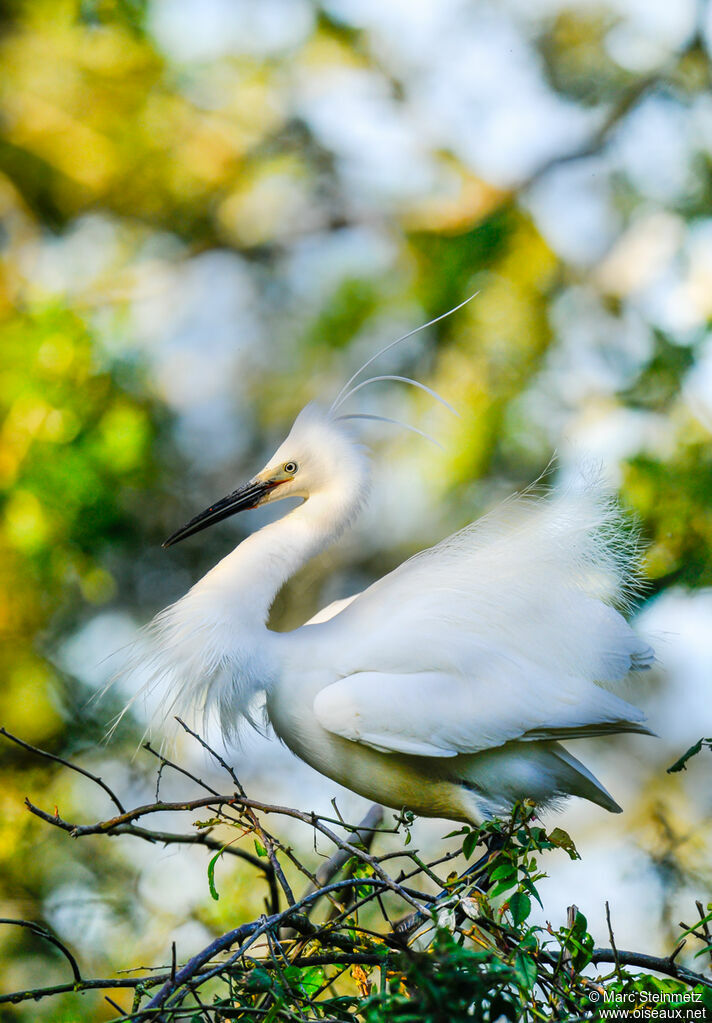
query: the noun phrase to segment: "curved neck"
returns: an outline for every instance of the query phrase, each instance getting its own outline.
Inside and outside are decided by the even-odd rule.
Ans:
[[[305,563],[335,540],[357,511],[359,499],[347,499],[341,494],[326,490],[313,495],[285,516],[248,537],[199,581],[192,590],[209,590],[220,595],[222,605],[236,624],[249,629],[258,624],[264,626],[274,599],[284,583]]]

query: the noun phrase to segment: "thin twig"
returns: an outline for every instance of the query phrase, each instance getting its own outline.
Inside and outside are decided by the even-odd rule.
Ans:
[[[202,779],[186,769],[172,761],[159,751],[155,750],[149,742],[144,742],[143,747],[160,761],[159,774],[159,779],[163,767],[167,766],[179,773],[187,777],[215,796],[220,794]],[[160,802],[158,795],[158,784],[156,790],[156,802]]]
[[[227,772],[234,783],[240,796],[244,796],[245,792],[234,770],[224,759],[220,754],[216,751],[196,732],[191,729],[180,717],[176,716],[176,720],[186,732],[196,739],[199,743],[217,762]]]
[[[701,901],[696,900],[696,905],[701,921],[701,925],[706,942],[708,946],[708,951],[711,963],[712,963],[712,933],[710,930],[707,917],[708,916]]]
[[[60,764],[79,774],[83,775],[101,787],[121,813],[125,812],[123,805],[111,788],[100,777],[85,769],[57,755],[30,744],[11,733],[4,728],[0,726],[0,734],[22,748],[40,757]]]
[[[49,942],[59,949],[69,963],[76,983],[82,983],[82,977],[79,967],[75,958],[66,946],[54,935],[44,927],[33,922],[20,919],[0,918],[0,924],[22,927],[27,929]]]
[[[210,837],[207,832],[199,832],[195,834],[185,834],[157,831],[130,824],[124,824],[108,827],[102,825],[90,826],[77,825],[42,810],[26,799],[24,804],[31,813],[47,823],[69,833],[72,837],[77,838],[100,834],[106,834],[111,837],[129,835],[152,843],[173,844],[188,844],[201,845],[215,851],[223,849],[228,853],[244,860],[269,876],[273,870],[269,862],[241,849],[228,846]],[[155,804],[157,811],[167,804]]]
[[[350,843],[340,838],[323,823],[323,818],[314,813],[306,813],[292,808],[274,804],[269,804],[235,794],[231,796],[217,797],[204,797],[182,802],[144,804],[108,820],[92,825],[70,825],[66,822],[61,822],[35,806],[27,798],[24,802],[30,811],[49,823],[62,827],[75,837],[93,834],[110,833],[123,824],[128,824],[148,814],[192,810],[211,806],[219,808],[223,806],[240,806],[246,809],[258,810],[264,813],[280,815],[301,821],[317,830],[337,846],[347,851],[369,865],[373,871],[388,887],[407,901],[412,901],[401,888],[382,868],[376,858]],[[418,909],[417,903],[411,902],[413,908]]]
[[[611,918],[609,902],[606,900],[605,904],[607,925],[612,949],[615,957],[615,966],[616,972],[620,981],[623,982],[623,979],[620,964],[617,956],[617,952],[611,920]]]
[[[628,966],[634,966],[660,973],[673,977],[693,986],[700,984],[712,990],[712,980],[704,976],[679,965],[668,957],[661,957],[618,949],[615,954],[612,949],[594,948],[591,956],[593,963],[615,963],[617,954],[619,963]]]
[[[288,905],[293,906],[296,902],[291,887],[287,881],[276,854],[275,849],[275,845],[270,834],[263,828],[252,810],[247,810],[246,815],[251,822],[254,830],[257,834],[262,842],[267,854],[275,875],[284,893]]]
[[[304,896],[326,884],[339,873],[351,857],[345,849],[339,847],[331,857],[320,865],[315,874],[310,886],[305,890]],[[374,837],[375,833],[383,818],[383,809],[377,804],[373,804],[358,826],[354,836],[354,842],[359,844],[368,850]],[[316,903],[312,903],[309,912],[313,911]]]
[[[122,1018],[126,1018],[126,1012],[112,999],[107,995],[105,995],[104,998],[106,1002],[107,1002],[115,1009],[119,1012]]]

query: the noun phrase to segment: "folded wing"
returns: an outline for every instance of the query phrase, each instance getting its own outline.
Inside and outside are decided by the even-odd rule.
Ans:
[[[632,593],[631,564],[634,551],[622,528],[617,510],[591,486],[547,500],[526,496],[514,499],[473,525],[411,560],[367,589],[324,625],[338,650],[339,679],[319,692],[313,708],[321,724],[331,732],[381,750],[424,756],[451,756],[492,748],[512,740],[557,739],[622,731],[645,731],[642,713],[609,689],[633,668],[648,667],[654,657],[648,645],[636,636],[613,603],[624,605]]]

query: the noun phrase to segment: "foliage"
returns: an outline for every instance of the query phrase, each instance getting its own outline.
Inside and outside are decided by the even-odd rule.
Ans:
[[[700,753],[703,748],[712,749],[712,738],[705,738],[701,738],[692,746],[672,765],[667,769],[669,773],[675,773],[687,769],[687,762],[693,757]]]
[[[559,827],[548,833],[538,822],[533,804],[516,805],[509,820],[484,822],[477,830],[467,826],[444,837],[458,840],[455,848],[428,864],[405,845],[395,853],[402,869],[396,878],[387,869],[395,854],[371,851],[380,837],[409,827],[409,816],[396,815],[394,828],[380,828],[380,810],[356,827],[317,814],[259,803],[246,796],[232,768],[214,753],[234,787],[222,796],[191,773],[192,782],[210,794],[172,804],[161,801],[126,811],[116,794],[95,777],[120,813],[94,825],[71,822],[27,802],[32,815],[78,838],[124,834],[154,841],[160,834],[146,829],[145,819],[171,810],[193,813],[207,806],[213,815],[193,822],[193,835],[160,832],[162,843],[190,841],[218,848],[207,864],[207,885],[214,900],[219,899],[214,866],[225,853],[245,857],[268,883],[267,915],[230,929],[186,962],[150,971],[127,962],[119,979],[85,979],[72,952],[50,932],[33,931],[57,945],[71,965],[75,981],[1,996],[5,1004],[47,999],[88,990],[134,989],[131,1009],[109,999],[124,1020],[291,1020],[338,1020],[342,1023],[397,1023],[481,1020],[485,1023],[587,1018],[601,1006],[631,1010],[653,1001],[712,1010],[712,980],[675,963],[679,948],[667,959],[619,949],[610,930],[611,948],[596,948],[584,915],[571,905],[566,923],[556,928],[533,913],[534,903],[541,903],[537,885],[546,875],[539,860],[557,849],[578,860],[572,838]],[[268,814],[301,821],[314,829],[314,840],[327,838],[337,849],[316,875],[264,823]],[[705,915],[699,902],[701,920],[683,930],[681,937],[696,936],[703,946],[698,955],[712,955],[712,903]],[[283,870],[288,862],[308,887],[296,898]],[[440,864],[468,863],[478,849],[485,851],[467,870],[454,869],[443,879],[435,871]],[[187,772],[147,746],[165,768]],[[222,827],[235,836],[220,845],[213,836]],[[246,852],[239,843],[252,839],[258,856]],[[664,975],[632,972],[638,966]],[[409,914],[394,924],[395,915],[405,909]],[[333,829],[334,823],[346,832],[342,838]]]

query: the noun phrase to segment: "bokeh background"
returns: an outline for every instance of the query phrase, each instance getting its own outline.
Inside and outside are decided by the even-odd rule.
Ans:
[[[89,702],[113,672],[111,655],[264,517],[255,511],[164,553],[159,544],[171,530],[261,466],[305,400],[332,397],[355,368],[390,339],[478,292],[468,307],[380,359],[378,372],[407,372],[437,388],[461,413],[457,420],[423,395],[386,383],[361,391],[351,410],[399,417],[438,436],[444,452],[382,423],[363,428],[375,451],[376,480],[369,510],[348,537],[289,584],[274,608],[274,627],[293,628],[324,603],[357,589],[539,475],[556,452],[555,480],[565,480],[582,460],[595,459],[642,527],[644,582],[637,627],[656,644],[660,665],[630,687],[661,737],[577,743],[579,752],[626,808],[618,819],[588,805],[570,806],[561,817],[584,854],[581,863],[551,854],[544,914],[559,923],[575,901],[605,943],[604,899],[610,899],[619,946],[668,951],[678,919],[694,919],[694,898],[710,899],[712,790],[709,754],[701,754],[684,774],[667,776],[664,769],[712,726],[712,123],[710,6],[694,0],[499,0],[151,0],[15,0],[2,5],[0,41],[0,723],[29,742],[77,759],[115,784],[130,804],[153,797],[151,758],[134,755],[144,727],[140,709],[104,744],[107,721],[130,693],[119,683],[104,700]],[[181,959],[225,928],[260,911],[261,894],[241,868],[220,863],[223,898],[210,900],[201,850],[163,850],[128,839],[73,841],[27,815],[24,796],[77,821],[111,815],[92,787],[2,742],[0,915],[44,922],[75,951],[87,976],[129,965],[166,963],[173,938]],[[342,812],[356,819],[367,805],[302,765],[275,743],[253,737],[232,757],[253,796],[322,809],[336,795]],[[66,979],[66,963],[30,932],[0,926],[0,977],[5,990]],[[99,996],[84,995],[16,1011],[23,1020],[101,1020],[115,1013]],[[418,841],[435,847],[449,826],[424,821]],[[206,762],[187,746],[181,755],[207,772]],[[190,794],[167,778],[165,794]]]

